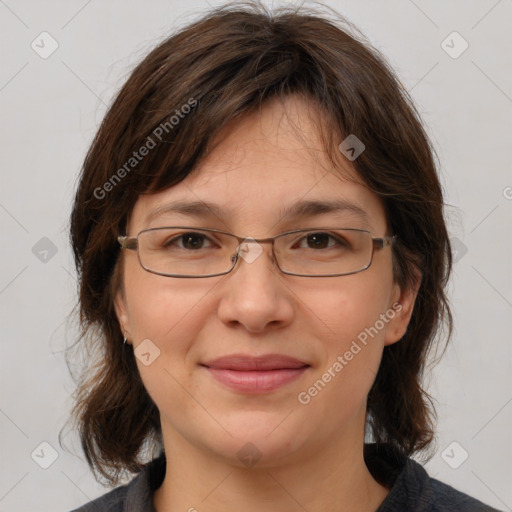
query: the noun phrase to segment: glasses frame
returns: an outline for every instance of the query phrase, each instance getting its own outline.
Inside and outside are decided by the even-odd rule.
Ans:
[[[260,244],[265,243],[272,243],[271,253],[277,266],[282,273],[289,275],[303,277],[336,277],[358,273],[368,269],[372,265],[375,249],[382,249],[392,245],[397,239],[396,235],[380,237],[372,237],[370,231],[362,229],[337,227],[337,228],[316,227],[299,229],[285,232],[275,236],[261,239],[255,239],[251,237],[242,237],[225,231],[212,228],[203,228],[184,226],[165,226],[161,227],[148,228],[140,231],[134,238],[127,235],[119,235],[117,239],[122,249],[136,251],[138,260],[142,268],[148,272],[166,277],[202,278],[209,277],[214,277],[228,274],[234,269],[240,257],[241,244],[247,240]],[[237,239],[238,245],[236,252],[231,258],[232,264],[231,268],[224,272],[214,274],[198,275],[169,274],[152,270],[144,266],[140,257],[138,237],[143,233],[163,229],[185,229],[193,231],[204,231],[218,233],[227,235]],[[372,243],[372,251],[369,263],[361,269],[354,271],[342,273],[317,275],[313,274],[299,274],[290,272],[282,269],[274,251],[274,243],[275,239],[286,235],[303,232],[316,231],[322,231],[341,230],[362,232],[367,233],[371,236]]]

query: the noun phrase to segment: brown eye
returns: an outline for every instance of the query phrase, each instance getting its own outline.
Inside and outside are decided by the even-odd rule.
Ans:
[[[306,237],[307,241],[309,247],[314,248],[325,248],[329,246],[329,244],[328,244],[330,236],[324,233],[314,233],[316,234],[309,235]]]
[[[189,250],[193,251],[205,248],[205,242],[210,242],[208,238],[204,235],[200,233],[188,232],[171,238],[165,241],[162,245],[165,248],[176,248]]]
[[[206,238],[204,235],[200,235],[193,233],[188,233],[178,238],[183,239],[183,246],[188,249],[195,249],[202,248],[204,242]]]
[[[336,237],[329,233],[323,232],[318,232],[314,233],[310,233],[299,242],[299,248],[324,249],[334,247],[342,247],[348,245],[342,238]],[[305,241],[305,245],[303,245]]]

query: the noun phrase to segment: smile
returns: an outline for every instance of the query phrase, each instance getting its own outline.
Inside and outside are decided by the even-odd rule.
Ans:
[[[310,367],[304,366],[300,368],[291,368],[267,370],[243,371],[205,367],[210,374],[219,382],[230,388],[240,392],[253,394],[271,392],[296,380]]]
[[[249,394],[265,393],[273,391],[299,378],[310,366],[304,361],[285,354],[262,354],[258,355],[238,353],[227,355],[207,361],[201,364],[216,380],[230,389]]]

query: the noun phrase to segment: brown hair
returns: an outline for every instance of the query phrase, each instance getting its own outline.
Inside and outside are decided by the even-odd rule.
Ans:
[[[420,269],[422,278],[413,314],[405,335],[398,343],[385,347],[380,367],[367,401],[368,422],[374,441],[390,443],[406,454],[427,448],[432,440],[434,411],[431,400],[420,384],[428,352],[444,324],[448,326],[447,341],[452,332],[452,318],[444,290],[452,265],[450,245],[443,215],[443,199],[432,148],[410,98],[382,56],[340,15],[333,13],[338,23],[319,10],[286,8],[271,12],[261,5],[252,3],[218,8],[159,44],[140,62],[116,96],[95,137],[85,159],[71,217],[70,235],[79,278],[80,346],[88,346],[90,362],[77,387],[72,415],[78,426],[82,447],[93,472],[116,484],[122,471],[138,472],[143,465],[139,459],[144,447],[150,450],[161,445],[159,411],[145,389],[138,372],[132,347],[124,344],[112,301],[120,285],[118,234],[124,234],[127,218],[140,194],[157,192],[181,182],[211,150],[213,140],[227,123],[261,107],[267,100],[297,93],[313,103],[324,116],[327,127],[322,133],[326,151],[334,163],[340,159],[339,143],[349,134],[355,134],[367,148],[353,163],[363,183],[384,200],[390,231],[399,238],[393,248],[394,278],[402,287],[415,286],[414,269]],[[133,156],[143,145],[150,146],[150,140],[156,144],[139,159]]]

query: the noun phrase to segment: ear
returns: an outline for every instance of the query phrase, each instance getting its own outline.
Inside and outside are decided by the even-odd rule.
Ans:
[[[114,300],[114,305],[116,314],[120,327],[122,333],[128,338],[130,337],[131,328],[130,327],[129,317],[127,311],[126,302],[123,291],[120,288],[116,293]]]
[[[415,275],[413,284],[409,287],[402,289],[399,285],[395,283],[391,302],[388,311],[385,315],[389,318],[384,341],[384,345],[390,345],[400,340],[405,334],[413,312],[415,302],[421,282],[422,278],[421,272],[416,269],[414,273]]]

